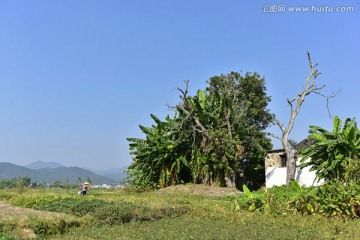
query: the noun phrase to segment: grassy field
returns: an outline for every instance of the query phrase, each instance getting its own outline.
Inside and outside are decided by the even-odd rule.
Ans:
[[[279,214],[259,212],[249,212],[244,205],[239,211],[235,211],[230,196],[238,196],[242,193],[233,190],[200,186],[180,186],[157,191],[141,193],[122,190],[90,190],[88,196],[82,197],[77,196],[76,190],[68,192],[64,190],[28,190],[20,196],[15,190],[0,190],[0,239],[15,239],[38,236],[43,239],[190,239],[360,239],[360,220],[352,220],[331,219],[315,215],[309,216],[303,216],[289,212]]]

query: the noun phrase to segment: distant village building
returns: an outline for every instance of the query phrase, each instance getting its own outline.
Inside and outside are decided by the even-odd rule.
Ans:
[[[117,189],[121,188],[121,189],[125,187],[125,185],[119,184],[115,186],[113,185],[105,184],[101,184],[103,185],[92,185],[91,188],[96,189],[108,189],[117,188]]]

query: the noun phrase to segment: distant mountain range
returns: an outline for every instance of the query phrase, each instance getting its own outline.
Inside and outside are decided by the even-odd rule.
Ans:
[[[68,180],[73,183],[77,183],[79,176],[84,182],[88,177],[92,180],[93,184],[115,184],[126,178],[126,174],[122,172],[127,168],[114,169],[95,173],[89,170],[77,167],[66,167],[58,163],[50,162],[37,162],[30,164],[25,167],[6,162],[0,162],[0,178],[10,179],[22,176],[30,177],[32,181],[51,183],[57,180],[64,182]]]
[[[47,162],[37,161],[35,162],[34,162],[30,164],[24,166],[24,167],[32,169],[36,169],[51,168],[65,167],[65,166],[59,163],[55,162]]]

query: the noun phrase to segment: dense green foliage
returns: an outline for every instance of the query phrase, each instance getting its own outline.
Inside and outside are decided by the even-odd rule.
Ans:
[[[350,218],[358,218],[360,215],[360,186],[353,181],[343,182],[336,179],[328,181],[323,185],[319,187],[314,191],[310,194],[302,194],[290,202],[290,206],[294,211],[299,212],[303,214],[313,214],[318,213],[329,217]]]
[[[356,182],[354,183],[360,184],[360,161],[357,159],[355,158],[351,158],[353,159],[348,159],[348,160],[344,167],[345,172],[344,177],[346,180],[350,180]]]
[[[352,181],[344,182],[335,179],[327,181],[324,185],[319,187],[315,197],[315,201],[318,206],[317,211],[330,217],[337,217],[356,218],[360,217],[360,186],[356,183]]]
[[[11,179],[0,179],[0,189],[11,188],[18,188],[29,187],[31,183],[31,179],[28,177],[21,177],[23,176]]]
[[[335,179],[349,180],[354,177],[357,171],[356,169],[360,170],[360,162],[359,158],[360,148],[360,132],[354,119],[347,118],[343,127],[341,121],[337,115],[334,119],[333,131],[331,132],[317,126],[310,126],[310,134],[309,138],[313,141],[312,145],[302,151],[302,156],[303,154],[301,167],[311,166],[311,170],[316,171],[317,178],[326,180]],[[345,169],[350,167],[353,168],[352,172],[347,172],[353,176],[347,176],[345,173]]]
[[[319,214],[328,217],[347,218],[351,219],[360,217],[360,186],[353,181],[347,182],[343,182],[336,180],[327,181],[324,185],[318,187],[304,188],[300,187],[293,179],[289,187],[283,186],[279,187],[275,187],[268,189],[264,188],[255,192],[251,192],[245,187],[245,195],[235,198],[230,198],[233,202],[234,210],[239,211],[242,209],[247,209],[251,211],[256,211],[276,213],[285,214],[289,212],[296,212],[305,215]]]
[[[208,82],[208,87],[204,90],[198,90],[196,96],[188,96],[188,81],[185,90],[179,89],[181,93],[181,102],[175,106],[175,113],[174,118],[166,117],[165,121],[160,121],[156,116],[151,115],[156,124],[151,127],[140,126],[147,139],[129,138],[131,152],[134,156],[134,162],[129,168],[129,173],[134,185],[142,189],[164,187],[183,182],[205,183],[211,185],[238,187],[245,183],[252,188],[258,188],[264,181],[264,172],[263,161],[266,150],[271,148],[271,141],[266,136],[264,131],[271,122],[273,117],[267,108],[270,97],[266,95],[265,80],[255,73],[247,73],[244,77],[234,71],[230,74],[212,77]]]

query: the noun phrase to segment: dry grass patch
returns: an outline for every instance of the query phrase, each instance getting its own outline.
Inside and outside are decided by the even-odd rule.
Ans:
[[[75,217],[66,214],[43,211],[26,208],[19,207],[4,203],[5,202],[0,202],[0,237],[3,233],[12,235],[13,237],[9,239],[38,239],[43,236],[49,234],[63,233],[70,227],[75,226],[79,226],[79,223]]]
[[[21,224],[25,224],[34,219],[41,219],[45,221],[50,221],[48,220],[55,221],[65,220],[70,221],[75,221],[76,219],[72,216],[66,214],[43,211],[26,208],[19,207],[8,204],[1,202],[0,203],[0,211],[1,213],[0,218],[0,222],[8,221],[12,221],[16,222],[21,225]]]
[[[179,194],[189,194],[207,196],[213,196],[220,197],[229,195],[230,196],[238,196],[242,194],[242,192],[235,188],[230,188],[211,186],[204,185],[198,184],[194,185],[190,184],[192,185],[178,185],[167,187],[163,189],[158,190],[159,195],[160,194],[165,193],[174,194],[178,193]]]

